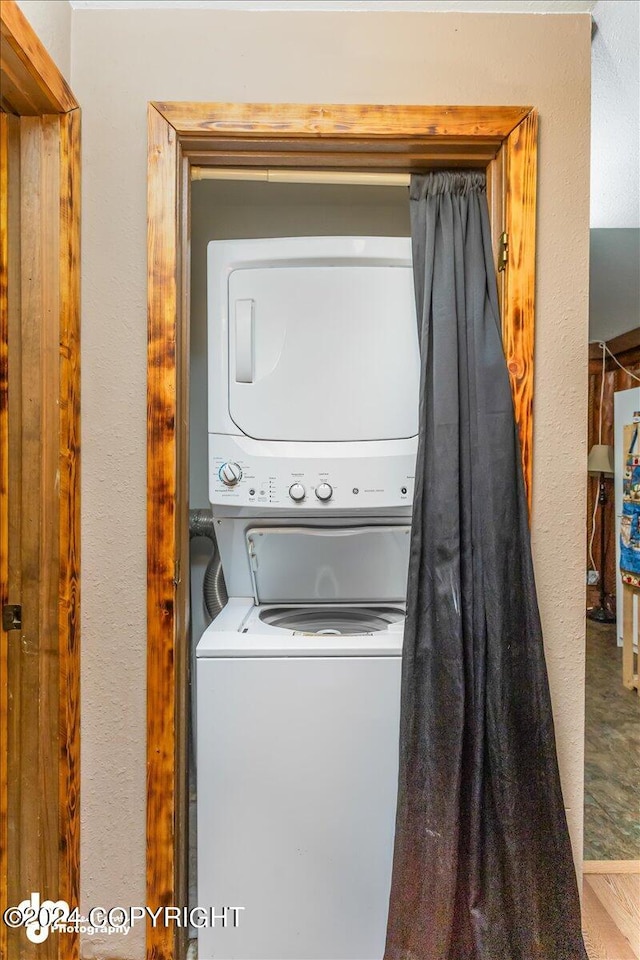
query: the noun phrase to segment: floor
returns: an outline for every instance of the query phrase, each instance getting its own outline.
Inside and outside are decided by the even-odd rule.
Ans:
[[[590,960],[640,960],[640,872],[612,874],[586,874],[583,883],[583,928],[585,944]],[[197,940],[191,940],[186,960],[198,960]],[[632,867],[640,871],[640,862]],[[630,869],[625,863],[624,869]]]
[[[583,884],[583,925],[585,944],[590,960],[638,960],[640,956],[640,872],[622,872],[618,873],[585,873]],[[619,864],[620,869],[640,871],[640,862],[633,864]],[[602,869],[611,869],[613,865],[605,865]]]
[[[587,621],[586,693],[584,860],[640,860],[640,703],[639,695],[624,688],[621,682],[621,650],[616,643],[615,625],[602,625]]]

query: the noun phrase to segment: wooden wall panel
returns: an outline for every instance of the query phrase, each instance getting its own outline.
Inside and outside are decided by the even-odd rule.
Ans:
[[[20,727],[20,772],[17,800],[19,804],[20,839],[18,883],[21,891],[44,890],[51,899],[58,896],[58,777],[59,687],[58,666],[59,504],[58,491],[59,417],[58,408],[59,386],[60,212],[58,204],[60,173],[58,116],[25,118],[21,122],[21,342],[22,386],[21,447],[22,475],[20,487],[22,602],[23,625],[20,637],[20,711],[13,719]],[[39,948],[38,957],[57,957],[57,936],[50,936]]]
[[[40,788],[38,773],[41,760],[38,707],[39,691],[39,632],[40,622],[39,571],[40,561],[39,538],[41,475],[39,459],[40,433],[40,412],[42,405],[42,380],[36,375],[29,384],[29,370],[40,370],[40,325],[42,318],[41,290],[42,286],[39,235],[39,209],[42,187],[40,176],[40,155],[42,148],[42,132],[39,117],[21,121],[21,180],[29,181],[33,186],[26,196],[21,192],[21,313],[32,319],[20,332],[20,351],[22,396],[20,421],[9,426],[14,433],[21,431],[21,442],[16,454],[24,465],[20,490],[12,489],[11,496],[19,500],[22,517],[22,581],[21,600],[23,615],[23,629],[20,636],[20,646],[25,652],[19,658],[17,671],[13,672],[10,681],[19,709],[9,720],[17,727],[19,750],[13,754],[9,774],[10,782],[22,786],[24,767],[30,766],[30,774],[26,772],[24,785],[31,800],[22,804],[23,793],[19,791],[16,804],[21,842],[11,860],[16,891],[37,889],[41,821],[38,796]],[[23,498],[23,490],[29,490],[29,498]]]
[[[640,354],[640,325],[607,341],[606,345],[607,349],[605,365],[607,369],[613,369],[620,366],[628,367],[635,362]],[[601,365],[602,357],[601,341],[592,341],[589,345],[589,365],[590,371],[595,371],[598,364]]]
[[[55,898],[58,888],[58,722],[59,700],[58,665],[58,579],[59,561],[58,452],[59,340],[58,317],[59,293],[59,119],[54,116],[21,119],[19,176],[14,182],[19,202],[19,279],[19,310],[9,321],[10,402],[9,511],[14,520],[8,553],[10,582],[19,580],[19,596],[14,599],[22,604],[22,630],[8,634],[9,656],[8,683],[10,708],[6,719],[9,743],[7,800],[9,869],[8,896],[12,903],[31,890],[44,890]],[[19,947],[21,957],[35,956],[36,946],[27,942],[23,931],[9,931],[9,953]],[[51,936],[38,947],[38,957],[57,957],[57,937]]]
[[[505,228],[509,238],[508,259],[503,282],[503,339],[514,399],[515,413],[519,428],[523,469],[529,504],[531,510],[533,457],[533,374],[534,350],[536,213],[537,167],[537,112],[531,111],[509,136],[505,144]]]
[[[32,231],[39,238],[40,302],[41,316],[36,327],[39,337],[38,359],[23,356],[23,434],[34,380],[41,379],[41,404],[33,448],[25,457],[25,463],[36,456],[36,444],[39,449],[39,496],[37,504],[31,498],[32,488],[27,482],[23,486],[23,523],[28,524],[35,506],[38,528],[30,531],[38,545],[38,563],[33,572],[39,595],[37,648],[38,652],[38,758],[39,772],[36,795],[40,804],[40,859],[39,882],[45,886],[25,888],[52,890],[57,898],[59,889],[59,719],[61,698],[67,694],[59,686],[59,653],[60,513],[59,480],[60,419],[59,410],[60,384],[60,215],[59,188],[61,176],[60,161],[60,119],[56,115],[39,117],[42,139],[40,149],[41,191],[39,209],[40,226]],[[45,957],[57,958],[59,934],[52,935],[37,949],[38,960]],[[25,790],[25,773],[29,767],[29,755],[23,754],[23,808],[31,799],[30,792]],[[23,308],[25,304],[26,283],[32,289],[27,270],[23,267]],[[28,308],[23,314],[23,338],[27,326]],[[25,556],[23,552],[23,573],[25,569]]]
[[[4,529],[2,540],[2,591],[12,603],[20,601],[22,589],[21,553],[22,547],[22,516],[20,498],[13,494],[20,489],[22,481],[21,436],[14,426],[21,421],[22,394],[20,271],[21,267],[20,192],[20,120],[15,117],[6,117],[5,121],[8,134],[7,168],[2,186],[8,188],[7,202],[0,204],[7,219],[3,247],[3,275],[6,281],[6,310],[2,334],[3,354],[4,428],[7,432],[6,443],[5,479],[7,484],[2,505],[2,525]],[[20,743],[20,727],[14,720],[20,710],[20,688],[16,680],[20,674],[20,645],[15,643],[15,634],[2,632],[2,641],[6,686],[7,710],[2,719],[2,731],[6,744],[6,761],[3,772],[2,818],[6,820],[6,845],[3,849],[2,882],[8,899],[13,903],[13,888],[8,875],[8,866],[16,861],[19,844],[16,815],[15,772]],[[15,932],[5,929],[3,933],[7,941],[7,955],[16,940]]]

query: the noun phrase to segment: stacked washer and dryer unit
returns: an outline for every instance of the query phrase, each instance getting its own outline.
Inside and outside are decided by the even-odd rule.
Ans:
[[[395,819],[402,640],[417,433],[419,365],[410,244],[407,238],[322,237],[210,242],[208,250],[209,424],[209,492],[229,602],[204,633],[197,647],[197,778],[198,902],[201,906],[240,907],[238,927],[220,925],[199,931],[199,960],[381,960],[384,949]]]

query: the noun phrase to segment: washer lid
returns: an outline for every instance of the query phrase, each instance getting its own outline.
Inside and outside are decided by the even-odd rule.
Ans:
[[[246,539],[255,603],[383,602],[401,602],[405,601],[410,539],[410,525],[378,525],[342,527],[254,527],[247,530]]]

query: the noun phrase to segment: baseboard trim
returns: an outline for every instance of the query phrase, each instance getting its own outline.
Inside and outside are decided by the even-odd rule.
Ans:
[[[640,873],[640,860],[585,860],[583,863],[583,872],[585,875],[590,874],[633,874]]]

